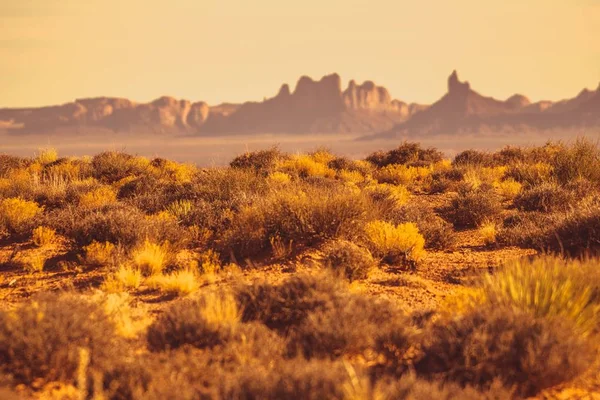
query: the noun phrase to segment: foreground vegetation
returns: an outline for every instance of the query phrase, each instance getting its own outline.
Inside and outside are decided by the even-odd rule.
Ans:
[[[364,160],[350,160],[321,149],[309,154],[289,155],[275,148],[241,155],[226,168],[203,169],[158,158],[152,160],[117,152],[105,152],[90,158],[62,158],[48,149],[29,159],[0,154],[0,237],[2,242],[0,292],[4,299],[0,314],[0,386],[6,387],[6,397],[145,399],[235,398],[240,399],[416,399],[525,398],[600,376],[598,367],[600,300],[600,148],[581,139],[573,144],[550,143],[538,148],[505,148],[495,153],[467,150],[449,161],[439,151],[408,142],[391,151],[372,154]],[[521,248],[542,254],[532,258],[514,258],[458,279],[451,270],[440,286],[445,292],[435,308],[403,304],[402,292],[417,288],[419,296],[432,296],[424,276],[437,268],[430,260],[458,257],[467,269],[470,261],[463,253],[487,254]],[[399,297],[379,296],[372,282],[395,287]],[[467,234],[478,244],[467,249],[456,244]],[[42,283],[50,273],[59,283],[49,288]]]

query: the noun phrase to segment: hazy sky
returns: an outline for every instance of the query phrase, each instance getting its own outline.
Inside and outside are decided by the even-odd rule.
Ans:
[[[68,102],[80,97],[115,96],[146,102],[164,94],[195,101],[203,100],[213,104],[225,101],[259,100],[274,95],[282,83],[287,82],[293,87],[301,74],[317,78],[337,71],[344,81],[369,79],[387,87],[396,99],[428,103],[436,100],[446,91],[446,78],[454,68],[481,93],[503,99],[519,91],[534,100],[569,98],[585,87],[596,88],[600,82],[600,0],[223,0],[0,0],[0,106],[33,106]]]

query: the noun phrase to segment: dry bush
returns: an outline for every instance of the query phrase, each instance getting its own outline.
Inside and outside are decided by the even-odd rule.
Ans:
[[[575,180],[583,178],[595,183],[600,183],[600,150],[597,143],[593,143],[587,139],[579,139],[570,146],[564,146],[557,152],[552,160],[553,171],[555,176],[559,183],[566,184]]]
[[[530,211],[552,212],[557,211],[565,211],[574,205],[576,200],[575,193],[564,188],[564,187],[552,182],[546,182],[531,187],[517,196],[514,201],[514,205],[521,210]]]
[[[39,247],[42,247],[54,244],[57,241],[56,232],[54,229],[42,226],[39,226],[33,230],[32,235],[32,240],[35,245]]]
[[[134,264],[144,275],[148,276],[160,274],[165,268],[170,261],[171,255],[168,243],[158,244],[146,240],[141,244],[132,250],[131,256]]]
[[[451,169],[435,171],[431,174],[431,182],[429,183],[428,192],[432,194],[438,193],[442,193],[452,191],[457,191],[460,184],[464,178],[464,172],[462,168],[458,168],[453,166]]]
[[[311,312],[329,307],[346,294],[344,282],[323,273],[317,276],[305,275],[296,275],[277,285],[259,282],[248,285],[239,286],[236,290],[236,295],[240,310],[242,310],[242,318],[243,322],[254,321],[260,321],[270,328],[283,332],[301,324]]]
[[[375,184],[370,184],[365,187],[364,192],[369,195],[372,200],[377,204],[382,213],[391,212],[409,201],[411,195],[405,186],[382,183],[373,183]]]
[[[552,179],[553,168],[550,164],[543,162],[538,162],[534,163],[518,163],[510,165],[506,173],[507,178],[511,178],[527,186],[539,185]]]
[[[490,167],[495,165],[494,155],[490,153],[476,150],[470,149],[457,154],[453,161],[453,165],[459,167]]]
[[[463,190],[451,201],[450,205],[442,210],[443,216],[457,227],[460,228],[475,227],[481,224],[487,220],[493,220],[497,219],[502,211],[502,205],[495,193],[482,187],[482,188],[474,190]]]
[[[407,338],[407,343],[412,328],[410,322],[394,304],[384,300],[376,300],[360,294],[352,294],[334,302],[329,306],[311,311],[303,321],[288,332],[288,356],[302,355],[306,358],[323,358],[354,357],[358,356],[371,357],[379,341],[385,336],[405,334]]]
[[[183,247],[189,240],[189,233],[174,220],[155,218],[148,217],[136,208],[122,204],[117,204],[94,210],[69,208],[51,213],[47,216],[47,224],[65,236],[73,240],[80,247],[86,246],[95,241],[102,243],[107,242],[121,245],[126,249],[131,249],[147,240],[151,240],[158,243],[168,242],[176,249]]]
[[[332,362],[321,360],[307,361],[299,360],[292,362],[283,362],[277,363],[271,368],[242,368],[231,380],[223,381],[221,390],[222,398],[279,400],[295,398],[310,400],[351,398],[348,393],[351,389],[352,377],[348,370],[349,366],[341,362]],[[368,387],[367,377],[360,374],[362,382]]]
[[[148,287],[159,290],[168,294],[173,294],[183,296],[196,292],[200,287],[200,283],[197,274],[189,270],[178,270],[170,273],[166,275],[160,274],[152,276],[147,280]]]
[[[368,223],[365,229],[365,233],[368,244],[374,254],[392,265],[414,268],[424,254],[424,247],[425,241],[418,228],[414,223],[405,223],[396,225],[383,221],[374,221]]]
[[[143,276],[140,270],[124,265],[120,265],[115,272],[107,277],[101,286],[102,290],[109,293],[120,293],[131,289],[135,289],[139,288],[143,280]]]
[[[4,230],[11,236],[17,238],[30,235],[33,227],[35,226],[35,219],[43,210],[37,203],[21,199],[22,198],[7,198],[0,201],[0,233]]]
[[[293,175],[296,175],[302,178],[312,178],[316,177],[327,178],[331,178],[335,177],[335,171],[328,167],[326,160],[320,160],[312,155],[294,155],[282,163],[281,168],[284,172],[287,172]]]
[[[90,356],[89,367],[101,371],[107,370],[123,352],[124,348],[115,335],[115,326],[105,313],[101,306],[73,295],[65,295],[47,294],[20,306],[13,311],[0,311],[0,368],[13,375],[16,380],[29,385],[41,382],[59,381],[74,384],[79,361],[80,348],[88,349]]]
[[[248,152],[234,158],[230,163],[230,167],[240,169],[249,169],[263,173],[269,173],[275,171],[279,164],[290,157],[276,147],[269,148],[271,149],[249,152]]]
[[[497,400],[510,399],[515,397],[513,391],[503,387],[499,382],[492,384],[488,390],[481,391],[469,386],[463,387],[452,382],[442,383],[419,378],[414,373],[403,375],[399,380],[383,381],[377,385],[374,393],[377,399],[422,400],[438,399],[449,400]]]
[[[562,252],[573,256],[584,255],[596,255],[600,250],[600,204],[593,203],[589,204],[584,203],[575,209],[566,214],[556,226],[555,231],[550,234],[547,240],[547,247],[552,250],[558,252]]]
[[[116,193],[111,187],[107,186],[102,186],[90,191],[82,194],[79,199],[79,204],[81,207],[92,208],[99,208],[103,207],[107,205],[114,204],[117,200]]]
[[[498,243],[503,245],[518,246],[526,248],[532,248],[546,251],[550,250],[549,244],[556,228],[564,218],[563,214],[546,213],[538,212],[529,212],[513,215],[505,219],[501,228],[498,233],[497,238]]]
[[[370,273],[377,265],[370,252],[366,249],[358,246],[351,242],[343,240],[334,240],[326,243],[322,249],[323,256],[322,261],[326,267],[331,269],[334,273],[342,276],[351,281],[359,279],[366,279]]]
[[[519,395],[527,397],[537,394],[542,390],[570,380],[576,377],[587,369],[595,357],[588,342],[574,334],[572,327],[563,321],[539,319],[529,314],[502,307],[480,307],[459,318],[451,319],[442,319],[434,323],[425,333],[421,343],[423,355],[415,366],[417,373],[427,377],[434,377],[456,382],[462,385],[471,385],[485,389],[497,379],[508,387],[515,387]]]
[[[412,202],[390,213],[384,214],[384,218],[395,224],[400,224],[410,222],[415,223],[425,240],[425,248],[439,250],[451,250],[454,246],[456,242],[456,234],[451,224],[440,217],[430,208],[418,203]]]
[[[191,200],[194,196],[194,187],[192,183],[184,183],[171,181],[151,175],[143,175],[125,182],[121,185],[118,191],[118,198],[131,204],[143,211],[149,213],[156,213],[164,210],[170,205],[177,201]]]
[[[361,225],[366,221],[371,210],[369,201],[361,194],[342,187],[306,187],[272,191],[267,197],[258,200],[251,206],[242,208],[232,221],[231,226],[222,236],[217,244],[219,251],[224,255],[233,254],[237,260],[258,255],[270,248],[270,238],[278,237],[286,244],[291,242],[295,245],[316,245],[325,240],[338,238],[353,239],[359,234]]]
[[[5,154],[0,154],[0,178],[5,178],[9,177],[10,173],[13,171],[21,169],[27,166],[28,160],[21,157]]]
[[[99,153],[93,157],[91,161],[91,165],[93,173],[93,177],[102,182],[111,184],[121,180],[130,176],[139,175],[143,174],[148,169],[149,163],[146,164],[139,162],[140,160],[133,156],[125,153],[113,151]]]
[[[240,314],[234,297],[226,292],[210,292],[197,299],[191,300],[183,300],[172,304],[165,311],[148,329],[147,337],[149,348],[153,351],[162,351],[179,348],[184,345],[189,345],[199,348],[208,348],[223,344],[232,339],[238,327],[240,320]]]
[[[380,168],[382,168],[392,164],[404,164],[412,166],[421,166],[433,164],[443,160],[443,154],[434,148],[422,148],[419,143],[405,142],[397,148],[386,152],[375,152],[365,159]]]
[[[483,241],[486,246],[489,246],[496,243],[497,239],[497,224],[494,222],[484,222],[478,227],[478,232]]]

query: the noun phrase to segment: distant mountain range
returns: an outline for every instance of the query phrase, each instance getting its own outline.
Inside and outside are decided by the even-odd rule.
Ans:
[[[559,129],[577,129],[600,128],[600,86],[596,91],[583,90],[574,98],[556,102],[544,101],[532,103],[523,95],[515,95],[504,101],[483,96],[471,89],[469,82],[460,82],[455,70],[448,79],[448,91],[440,100],[431,105],[411,104],[393,99],[385,88],[368,81],[360,85],[353,81],[343,90],[340,76],[336,74],[328,75],[317,81],[305,76],[300,78],[293,92],[287,84],[282,85],[277,95],[264,101],[210,106],[204,102],[192,102],[164,96],[149,103],[137,103],[126,99],[105,97],[76,100],[68,104],[38,108],[0,109],[0,130],[13,134],[55,133],[80,134],[109,131],[137,134],[173,134],[224,135],[270,133],[348,133],[362,135],[366,139],[466,133],[525,132]]]

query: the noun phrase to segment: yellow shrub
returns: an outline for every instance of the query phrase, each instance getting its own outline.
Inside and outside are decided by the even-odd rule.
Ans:
[[[196,172],[196,167],[192,165],[188,164],[182,164],[168,160],[161,166],[169,178],[181,183],[190,182]]]
[[[200,286],[196,275],[192,271],[186,270],[180,270],[167,275],[155,275],[149,278],[148,279],[147,283],[150,288],[159,290],[169,294],[186,295],[192,293],[198,290]]]
[[[386,260],[393,263],[399,262],[412,264],[419,261],[425,252],[424,249],[425,240],[414,223],[407,223],[396,225],[383,221],[374,221],[367,224],[365,232],[370,243],[374,253],[380,255]]]
[[[202,313],[206,321],[210,324],[221,326],[233,326],[239,323],[241,319],[241,315],[238,309],[236,300],[234,295],[225,291],[216,292],[212,291],[202,295]]]
[[[395,206],[401,206],[407,203],[411,195],[407,188],[401,185],[393,185],[385,183],[380,184],[377,183],[368,185],[364,191],[376,201],[387,201],[391,202]]]
[[[55,165],[53,165],[46,169],[45,174],[45,180],[53,181],[54,180],[62,179],[66,181],[72,181],[78,179],[81,173],[80,165],[70,161],[62,163]]]
[[[335,158],[335,156],[325,149],[319,149],[310,154],[311,158],[318,163],[326,165],[327,164]]]
[[[28,230],[27,228],[31,229],[30,224],[35,217],[42,212],[42,208],[37,203],[19,198],[8,198],[0,201],[0,226],[3,225],[11,233],[16,233],[21,234]]]
[[[478,231],[483,240],[485,245],[490,245],[496,243],[497,227],[494,222],[486,222],[479,227]]]
[[[161,273],[167,263],[169,254],[168,248],[168,244],[159,245],[146,240],[144,244],[134,250],[132,254],[134,264],[146,275],[153,275]]]
[[[296,155],[283,162],[282,167],[283,171],[295,172],[299,175],[305,177],[315,176],[320,177],[334,177],[336,172],[325,165],[314,160],[311,156],[305,155]]]
[[[111,265],[114,261],[116,249],[115,245],[109,242],[101,243],[94,241],[89,245],[85,246],[83,249],[85,253],[85,264],[92,266],[102,266]]]
[[[181,220],[191,213],[193,207],[191,201],[187,200],[177,200],[169,205],[167,208],[167,212],[174,216],[177,220]]]
[[[92,208],[99,208],[112,203],[116,202],[117,199],[116,194],[112,188],[108,186],[103,186],[89,192],[85,193],[81,196],[79,200],[79,204],[83,207]]]
[[[42,272],[44,268],[47,258],[41,254],[37,253],[29,255],[22,260],[22,264],[24,269],[29,272]]]
[[[115,322],[116,333],[121,336],[127,338],[136,338],[143,334],[148,326],[153,320],[148,314],[147,310],[137,305],[135,308],[131,306],[131,298],[129,294],[124,292],[112,293],[105,293],[98,291],[92,296],[91,300],[95,302],[103,305],[105,313]]]
[[[288,174],[283,172],[276,171],[268,175],[267,179],[270,182],[278,184],[286,184],[290,182],[291,178],[292,177]]]
[[[47,227],[41,226],[34,229],[33,232],[32,239],[34,244],[40,247],[50,245],[56,242],[56,230]]]
[[[357,183],[363,182],[366,178],[358,171],[354,171],[342,170],[338,172],[338,177],[342,180],[346,182]]]
[[[219,257],[215,251],[211,250],[206,251],[198,255],[198,264],[200,272],[204,274],[209,274],[209,275],[218,273],[222,267],[219,260]]]
[[[510,178],[503,181],[499,182],[494,185],[499,194],[505,199],[508,200],[514,199],[521,191],[522,187],[522,184],[518,182],[511,178]]]
[[[45,149],[40,149],[36,158],[39,163],[43,165],[51,163],[57,160],[58,158],[58,153],[56,149],[52,148],[47,148]]]
[[[374,177],[380,182],[385,183],[402,184],[400,185],[410,186],[415,184],[419,181],[423,180],[431,175],[432,169],[428,167],[413,167],[397,164],[391,164],[375,172]]]
[[[120,265],[116,272],[106,279],[102,286],[102,290],[111,293],[118,293],[130,289],[137,289],[141,284],[143,279],[141,271],[130,267],[126,265]]]
[[[442,171],[447,171],[451,169],[452,169],[452,164],[451,160],[447,159],[446,159],[439,161],[431,165],[431,168],[433,172]]]

